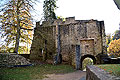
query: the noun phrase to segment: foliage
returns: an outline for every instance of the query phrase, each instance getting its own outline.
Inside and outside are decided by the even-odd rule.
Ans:
[[[30,54],[29,50],[30,52],[30,50],[31,49],[26,46],[19,46],[18,53],[21,54]],[[6,50],[6,51],[10,53],[14,53],[14,49],[16,48],[13,47],[11,47]]]
[[[93,65],[93,60],[90,58],[85,58],[82,63],[82,68],[83,70],[87,68],[85,67],[88,65]]]
[[[112,39],[111,36],[111,34],[107,34],[106,37],[106,42],[107,48]]]
[[[26,46],[19,46],[18,53],[21,54],[30,54],[30,48],[29,48]]]
[[[114,34],[113,39],[113,40],[117,39],[116,40],[120,39],[120,30],[116,30]]]
[[[56,4],[56,0],[45,0],[43,6],[44,17],[45,21],[56,19],[55,9],[57,8]]]
[[[32,17],[30,11],[33,6],[32,3],[34,2],[31,0],[7,0],[6,3],[2,2],[5,4],[1,4],[2,7],[0,8],[1,14],[0,19],[0,23],[2,23],[2,27],[1,25],[2,31],[2,38],[4,38],[6,43],[6,47],[7,46],[12,43],[13,44],[15,45],[15,51],[18,52],[19,42],[27,43],[31,44],[32,30],[33,24],[31,18],[32,20]]]
[[[116,30],[114,33],[114,35],[112,37],[110,33],[106,35],[106,42],[108,48],[109,46],[109,44],[112,40],[116,40],[120,39],[120,30]]]
[[[7,52],[8,47],[4,45],[3,44],[0,48],[0,53],[7,53],[8,51]]]
[[[62,19],[62,21],[65,21],[65,18],[61,16],[57,16],[57,19]]]
[[[120,0],[113,0],[118,8],[120,11]]]
[[[15,47],[11,47],[9,48],[8,46],[2,45],[0,48],[0,53],[14,53]],[[19,46],[18,53],[21,54],[30,54],[30,48],[29,48],[26,46]]]
[[[8,48],[7,51],[10,53],[14,53],[14,47],[10,47],[12,48]]]
[[[112,40],[110,43],[108,49],[107,47],[108,53],[110,53],[110,56],[119,57],[120,57],[120,39],[116,40]]]
[[[96,65],[100,68],[103,69],[111,74],[119,77],[120,75],[120,64],[108,64],[104,65]]]
[[[48,64],[42,64],[44,65],[40,65],[27,67],[12,68],[1,68],[0,71],[0,80],[38,80],[36,79],[40,80],[45,77],[46,74],[61,73],[67,73],[75,71],[71,66],[67,65],[60,65],[56,66]]]

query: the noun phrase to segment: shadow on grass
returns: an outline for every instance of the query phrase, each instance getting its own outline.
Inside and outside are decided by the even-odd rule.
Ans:
[[[32,66],[26,67],[22,67],[8,68],[0,68],[0,80],[30,80],[37,79],[41,79],[45,77],[44,75],[49,74],[56,73],[54,74],[60,73],[65,74],[63,73],[68,73],[76,71],[69,65],[58,65],[54,66],[49,64],[44,64],[42,65]]]

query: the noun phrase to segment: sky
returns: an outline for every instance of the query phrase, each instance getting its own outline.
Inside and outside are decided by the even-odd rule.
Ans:
[[[58,8],[55,11],[57,16],[61,16],[65,18],[66,17],[75,17],[76,20],[88,20],[92,19],[102,21],[100,20],[104,21],[105,25],[105,30],[106,34],[109,33],[113,34],[115,31],[119,29],[120,17],[120,11],[117,7],[113,1],[114,0],[58,0],[57,3]],[[36,12],[34,13],[37,13],[34,18],[35,21],[40,21],[43,13],[43,0],[39,0],[41,1],[35,5]],[[0,41],[1,43],[1,39]]]
[[[74,16],[76,20],[88,20],[92,19],[102,21],[100,20],[104,21],[105,26],[105,30],[106,34],[109,33],[114,34],[112,33],[116,32],[114,31],[119,29],[120,17],[120,11],[117,7],[113,1],[114,0],[58,0],[57,3],[58,8],[55,11],[57,16],[68,17],[72,17]],[[38,11],[42,10],[42,4],[44,2],[41,2],[41,4],[39,6]],[[42,14],[42,13],[43,12],[39,13]],[[41,18],[37,19],[40,20],[40,19]]]

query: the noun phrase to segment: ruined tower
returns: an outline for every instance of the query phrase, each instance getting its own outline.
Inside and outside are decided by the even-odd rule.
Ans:
[[[53,23],[45,22],[44,22],[40,25],[39,21],[38,23],[37,21],[36,26],[34,33],[34,36],[31,48],[31,54],[30,58],[33,59],[37,59],[41,60],[45,57],[43,56],[47,56],[47,59],[53,59],[54,54],[56,54],[57,43],[56,32],[56,21],[59,23],[60,31],[60,52],[62,55],[62,60],[65,62],[71,63],[73,66],[75,63],[75,45],[80,45],[81,51],[81,57],[85,58],[86,57],[90,57],[95,59],[96,60],[97,60],[96,56],[99,54],[101,54],[106,53],[105,36],[105,32],[104,21],[90,20],[75,20],[75,17],[69,17],[68,19],[67,17],[65,21],[59,20],[55,20]]]

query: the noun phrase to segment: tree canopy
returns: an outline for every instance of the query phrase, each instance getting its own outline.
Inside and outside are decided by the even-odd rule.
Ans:
[[[4,0],[3,1],[4,4],[1,4],[2,7],[0,7],[1,14],[0,15],[0,20],[2,32],[2,34],[1,38],[4,38],[5,41],[7,46],[11,44],[11,43],[14,44],[15,44],[15,52],[18,53],[19,43],[20,42],[27,43],[27,41],[30,45],[31,41],[33,27],[32,18],[30,11],[32,7],[33,8],[32,2],[33,3],[35,3],[31,0],[7,0],[5,3]]]
[[[106,44],[108,48],[109,46],[110,41],[111,43],[112,37],[111,39],[111,34],[107,34],[106,37]]]
[[[44,17],[45,21],[56,19],[55,9],[57,8],[56,4],[56,0],[44,0],[43,9]]]
[[[120,39],[116,40],[112,40],[110,43],[108,48],[107,49],[110,55],[110,56],[119,57],[120,57]]]
[[[118,8],[119,10],[120,8],[120,0],[114,0],[115,3]]]
[[[34,4],[36,4],[36,2],[34,2],[39,0],[0,0],[1,1],[0,6],[0,26],[1,32],[0,30],[1,35],[0,35],[2,39],[3,39],[5,43],[4,45],[8,46],[12,44],[13,45],[15,46],[15,50],[14,50],[17,54],[18,52],[18,51],[20,44],[18,43],[27,44],[25,43],[31,44],[31,40],[33,32],[33,24],[31,12],[31,11],[35,10],[32,8],[34,8]],[[55,9],[57,8],[56,4],[56,0],[44,0],[43,8],[44,14],[44,20],[46,21],[56,19]]]
[[[120,39],[120,29],[118,30],[116,30],[114,36],[113,35],[113,40],[115,40],[116,38],[116,40]]]

